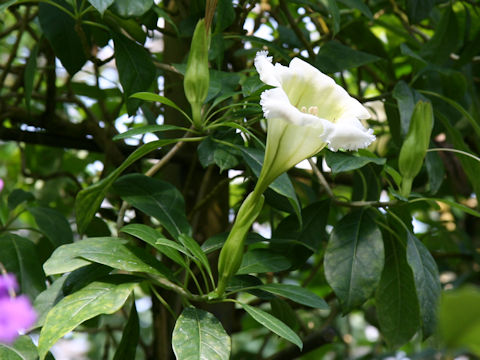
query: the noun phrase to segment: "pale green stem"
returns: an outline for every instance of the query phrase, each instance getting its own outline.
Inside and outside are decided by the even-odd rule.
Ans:
[[[251,226],[259,214],[262,208],[264,199],[262,194],[259,190],[257,186],[253,192],[249,194],[242,204],[240,208],[233,226],[227,239],[220,253],[218,265],[219,279],[216,291],[217,297],[222,297],[225,291],[228,281],[233,277],[240,267],[243,256],[244,244],[247,234]]]

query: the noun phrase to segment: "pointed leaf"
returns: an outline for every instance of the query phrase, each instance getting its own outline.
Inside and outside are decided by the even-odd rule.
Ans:
[[[113,38],[115,50],[115,59],[119,75],[119,79],[125,95],[129,115],[134,115],[141,101],[133,99],[129,99],[130,95],[140,91],[147,91],[155,78],[156,70],[150,55],[145,48],[122,35],[117,33],[113,33]]]
[[[93,282],[82,289],[62,299],[48,314],[40,335],[38,348],[40,360],[43,360],[47,352],[56,342],[59,339],[85,321],[101,314],[111,314],[119,310],[123,305],[127,299],[136,283],[129,282],[117,284],[113,282]]]
[[[125,201],[148,215],[156,218],[161,224],[174,238],[178,239],[180,234],[191,234],[191,228],[187,220],[185,213],[185,205],[182,194],[171,184],[167,182],[140,174],[129,174],[119,179],[114,185],[114,189],[120,196]]]
[[[45,289],[45,276],[38,259],[37,250],[33,242],[27,239],[14,234],[5,234],[0,237],[0,261],[8,272],[12,272],[16,275],[20,286],[21,292],[27,294],[32,299],[36,297],[39,293]]]
[[[407,262],[405,247],[398,239],[389,236],[384,239],[386,256],[385,265],[379,285],[376,294],[377,314],[381,332],[384,336],[388,344],[393,347],[398,347],[406,343],[411,339],[418,329],[420,324],[419,319],[420,318],[419,305],[416,294],[414,280],[412,272]]]
[[[116,269],[133,272],[140,272],[162,276],[171,277],[170,271],[152,255],[140,248],[136,247],[129,247],[125,245],[126,241],[118,238],[106,238],[90,238],[79,241],[73,244],[64,245],[56,249],[50,258],[44,265],[44,269],[49,275],[63,273],[74,270],[78,268],[94,262],[106,265]]]
[[[163,146],[178,142],[180,139],[167,139],[163,140],[153,141],[142,146],[136,150],[117,168],[104,179],[89,187],[80,191],[76,199],[75,208],[78,231],[84,233],[98,209],[104,198],[108,189],[122,172],[133,163],[149,153]]]
[[[407,232],[407,247],[406,251],[407,261],[410,266],[413,273],[417,296],[419,301],[420,309],[420,313],[422,320],[423,337],[426,338],[433,334],[435,329],[438,301],[441,291],[441,287],[438,269],[434,259],[428,250],[421,241],[416,238],[412,233]]]
[[[329,308],[328,304],[321,298],[317,295],[310,291],[302,287],[293,285],[276,283],[271,283],[258,286],[256,288],[269,292],[273,294],[278,295],[290,300],[313,308],[317,308],[325,310],[328,310]]]
[[[249,305],[244,304],[240,304],[244,309],[252,318],[271,331],[296,345],[301,349],[303,348],[303,343],[299,336],[289,327],[284,323],[270,314],[264,311]]]
[[[187,131],[190,129],[182,127],[173,125],[164,124],[160,125],[147,125],[139,127],[136,127],[117,135],[113,137],[113,140],[118,140],[132,137],[136,135],[141,135],[151,133],[169,131],[176,130]]]
[[[113,4],[114,0],[88,0],[89,3],[99,11],[102,16],[106,10],[109,6]]]
[[[326,250],[324,263],[325,269],[325,277],[339,299],[345,314],[354,308],[363,304],[374,292],[379,282],[384,262],[384,251],[381,233],[368,211],[362,209],[346,215],[335,227],[332,233]]]
[[[50,240],[54,247],[73,242],[73,234],[69,222],[63,215],[63,214],[53,209],[42,207],[33,207],[28,209],[34,217],[37,225],[45,236]]]
[[[283,255],[274,253],[267,249],[255,249],[245,253],[243,257],[241,265],[237,272],[237,275],[253,273],[257,273],[274,272],[282,271],[288,269],[291,265],[287,258]]]
[[[135,359],[137,345],[139,340],[139,336],[140,328],[138,314],[136,309],[135,302],[133,301],[128,321],[126,325],[120,342],[115,353],[113,360],[131,359]]]
[[[184,267],[186,266],[185,262],[182,256],[175,249],[170,246],[165,246],[157,242],[158,239],[163,238],[162,234],[156,230],[146,225],[140,224],[129,224],[121,229],[121,232],[127,233],[140,239],[151,245],[161,253],[169,258],[178,264]]]
[[[230,358],[231,346],[231,341],[221,324],[212,314],[203,310],[194,308],[185,308],[177,320],[172,337],[172,344],[177,360],[197,360],[201,359],[216,360],[227,360]]]

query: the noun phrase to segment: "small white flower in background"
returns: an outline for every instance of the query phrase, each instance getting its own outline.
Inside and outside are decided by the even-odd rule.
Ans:
[[[297,58],[292,59],[288,67],[280,64],[272,65],[272,59],[266,51],[259,51],[255,59],[255,66],[260,76],[261,81],[275,88],[264,91],[261,95],[261,105],[268,124],[267,139],[267,146],[261,180],[266,186],[278,176],[303,160],[317,154],[325,145],[334,152],[339,149],[350,150],[356,150],[367,147],[375,140],[373,130],[364,128],[360,120],[371,118],[370,114],[362,104],[352,97],[332,79],[304,61]]]

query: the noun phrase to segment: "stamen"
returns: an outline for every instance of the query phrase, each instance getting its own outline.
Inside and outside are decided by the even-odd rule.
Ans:
[[[306,113],[307,113],[307,108],[304,106],[302,106],[300,110],[301,112]]]
[[[318,107],[316,106],[311,106],[310,108],[309,106],[308,113],[313,115],[316,116],[318,115]]]

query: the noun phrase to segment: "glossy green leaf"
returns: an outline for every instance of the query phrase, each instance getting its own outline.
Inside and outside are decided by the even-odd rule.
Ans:
[[[125,302],[136,284],[131,282],[117,284],[113,282],[93,282],[82,289],[62,299],[48,314],[41,332],[39,340],[38,348],[40,360],[43,360],[48,350],[63,336],[85,321],[101,314],[111,314],[119,310]]]
[[[373,15],[371,11],[367,5],[361,0],[338,0],[338,2],[340,2],[347,6],[347,8],[355,8],[361,11],[361,13],[370,19],[373,19]]]
[[[186,118],[190,117],[176,104],[171,100],[163,96],[154,93],[144,92],[138,92],[136,93],[131,95],[131,98],[133,98],[147,101],[156,102],[166,105],[175,109],[182,113]]]
[[[199,244],[191,237],[184,234],[179,235],[179,240],[185,248],[189,251],[192,256],[200,262],[205,269],[210,272],[210,266],[207,258],[205,254]]]
[[[480,302],[480,290],[476,287],[470,287],[472,286],[444,292],[441,299],[439,308],[438,331],[441,337],[443,344],[452,350],[465,349],[469,349],[474,355],[480,356],[480,344],[478,340],[480,337],[480,308],[478,305]]]
[[[115,59],[118,70],[120,83],[121,83],[127,104],[127,108],[130,115],[134,115],[140,103],[138,100],[128,98],[133,94],[142,91],[146,91],[152,84],[156,74],[156,70],[149,53],[141,46],[121,34],[114,33],[113,37],[115,49]],[[134,2],[129,1],[129,3],[138,3]]]
[[[25,335],[17,338],[13,344],[4,344],[0,343],[0,359],[5,360],[37,360],[38,358],[37,347],[33,344],[32,340],[29,336]]]
[[[415,287],[414,276],[406,258],[406,253],[405,246],[397,239],[387,235],[384,239],[386,259],[381,279],[376,294],[376,298],[377,314],[381,332],[390,346],[394,347],[398,347],[408,342],[418,330],[420,325],[420,310]]]
[[[107,8],[114,3],[115,0],[88,0],[89,3],[94,7],[103,15]]]
[[[422,20],[429,16],[430,13],[435,4],[435,0],[424,0],[420,1],[412,0],[406,0],[406,12],[411,23],[418,23]]]
[[[104,179],[85,189],[81,190],[77,196],[75,204],[75,209],[78,231],[83,234],[91,220],[94,216],[103,200],[108,189],[123,171],[133,163],[149,153],[163,146],[178,142],[180,139],[168,139],[164,140],[153,141],[142,146],[136,150],[118,167]]]
[[[288,269],[291,265],[287,258],[283,255],[274,253],[270,250],[266,249],[255,249],[246,252],[243,257],[241,265],[237,272],[237,275],[253,273],[257,273],[274,272],[282,271]]]
[[[255,287],[264,290],[273,294],[278,295],[295,302],[311,307],[325,310],[329,310],[328,304],[321,298],[317,295],[310,291],[302,287],[293,285],[276,283],[260,285]]]
[[[186,265],[183,257],[179,254],[177,250],[171,246],[166,246],[156,242],[164,236],[159,232],[151,227],[143,224],[129,224],[121,229],[121,233],[122,232],[129,234],[138,238],[144,241],[149,244],[155,248],[161,253],[169,258],[178,264],[185,267]],[[177,245],[176,243],[172,242],[173,243]]]
[[[68,14],[57,7],[41,1],[39,4],[39,19],[41,27],[45,36],[53,47],[55,54],[60,60],[62,64],[71,76],[72,76],[81,69],[87,60],[84,47],[79,35],[75,28],[75,20]],[[62,0],[52,0],[61,8],[71,12],[73,10],[69,4]]]
[[[371,163],[379,165],[383,165],[387,162],[385,158],[380,158],[364,156],[358,156],[352,155],[348,153],[327,151],[325,154],[325,159],[333,174],[359,169],[367,164]]]
[[[384,249],[381,233],[369,211],[361,209],[347,215],[338,222],[331,235],[325,254],[324,262],[326,279],[339,299],[344,314],[361,305],[372,296],[380,280],[382,270],[384,263]]]
[[[34,84],[35,74],[37,70],[37,58],[38,54],[39,44],[37,43],[32,49],[29,57],[26,64],[25,68],[24,79],[24,83],[25,103],[28,111],[30,111],[31,100],[31,96],[33,89]]]
[[[123,200],[150,216],[155,217],[168,232],[173,238],[178,238],[180,234],[191,234],[191,228],[187,220],[185,212],[185,205],[182,194],[171,184],[167,182],[140,174],[129,174],[117,180],[113,187]]]
[[[392,94],[393,98],[397,101],[400,118],[400,124],[402,137],[406,136],[410,125],[410,120],[412,116],[415,105],[415,95],[411,88],[402,80],[397,83],[394,88]]]
[[[322,71],[326,73],[333,73],[352,68],[354,68],[380,60],[379,57],[360,51],[355,50],[336,41],[335,39],[324,44],[319,50],[315,59],[315,65]]]
[[[419,301],[422,323],[423,337],[426,338],[433,334],[435,329],[438,301],[441,291],[440,277],[436,263],[431,254],[421,241],[416,238],[412,233],[407,232],[407,244],[406,251],[407,261],[410,266],[413,273],[417,296]]]
[[[436,27],[436,30],[432,38],[421,47],[421,56],[436,64],[442,64],[448,60],[451,53],[455,53],[462,45],[460,29],[456,14],[451,5],[444,7],[442,17]]]
[[[176,130],[179,131],[188,131],[188,129],[183,127],[173,125],[163,124],[161,125],[147,125],[133,128],[129,130],[117,135],[113,137],[113,140],[118,140],[132,137],[136,135],[144,135],[144,134],[160,132]],[[135,95],[131,96],[135,98]]]
[[[340,24],[341,20],[340,13],[336,0],[328,0],[327,3],[328,9],[332,19],[333,23],[333,35],[337,34],[339,32],[340,28]]]
[[[292,206],[299,220],[301,221],[301,208],[292,183],[286,172],[274,180],[272,184],[270,184],[270,188],[279,194],[285,196],[289,202]],[[264,151],[258,149],[252,148],[240,147],[244,159],[253,172],[257,178],[260,174],[264,157]]]
[[[64,245],[56,249],[50,258],[44,265],[45,272],[50,275],[68,272],[89,264],[92,262],[103,264],[116,269],[132,272],[141,272],[161,276],[170,276],[168,269],[153,256],[142,249],[137,247],[129,247],[125,245],[126,241],[119,238],[90,238],[79,241],[73,244]]]
[[[252,318],[271,331],[283,338],[291,342],[296,345],[301,349],[303,348],[303,343],[299,336],[289,327],[284,323],[270,314],[264,311],[249,305],[244,304],[240,304],[244,309]]]
[[[26,294],[33,300],[39,293],[45,289],[45,276],[39,261],[36,248],[33,242],[27,239],[14,234],[7,234],[0,236],[0,261],[8,272],[12,272],[16,275],[20,288],[21,292]]]
[[[133,300],[129,317],[127,323],[123,332],[121,340],[114,355],[113,360],[134,359],[136,358],[136,350],[139,339],[140,332],[140,328],[139,319],[136,307]]]
[[[25,191],[21,189],[15,189],[9,194],[8,199],[8,209],[13,211],[16,207],[25,202],[30,202],[34,200],[35,200],[35,198],[32,193]]]
[[[28,209],[34,217],[38,227],[46,237],[50,240],[54,247],[73,242],[73,234],[68,220],[59,212],[51,208],[39,207],[32,207]]]
[[[154,4],[154,0],[138,0],[134,1],[126,0],[114,0],[114,8],[118,13],[121,16],[125,18],[132,17],[137,17],[141,16],[149,10]]]
[[[209,312],[199,309],[189,307],[184,309],[182,313],[177,320],[172,337],[172,346],[177,360],[197,360],[201,359],[216,360],[227,360],[230,358],[231,346],[231,340],[216,317]]]

